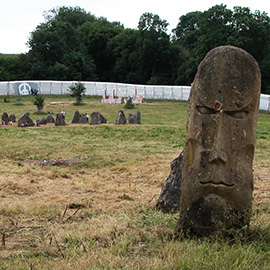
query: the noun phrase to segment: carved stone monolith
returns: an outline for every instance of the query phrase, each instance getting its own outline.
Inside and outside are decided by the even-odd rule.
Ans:
[[[18,121],[18,126],[20,127],[35,126],[35,123],[33,121],[30,117],[30,113],[25,113]]]
[[[93,125],[97,125],[103,123],[107,123],[107,120],[101,113],[97,112],[93,112],[91,115],[91,120],[90,124]]]
[[[2,122],[7,125],[8,125],[9,121],[9,117],[7,113],[5,111],[2,115]]]
[[[138,112],[134,114],[129,114],[128,121],[130,124],[141,124],[141,113],[140,111],[136,111]]]
[[[66,124],[65,119],[65,115],[61,113],[59,113],[56,115],[55,126],[67,125]]]
[[[10,114],[9,117],[9,121],[13,122],[14,124],[16,121],[16,116],[14,114]]]
[[[80,115],[79,111],[76,111],[74,114],[74,116],[72,122],[73,123],[79,123],[80,121],[81,113]]]
[[[48,115],[46,119],[46,123],[55,123],[54,117],[52,115]]]
[[[47,123],[47,122],[46,118],[42,118],[40,121],[40,125],[46,125]]]
[[[79,123],[82,124],[87,124],[88,123],[88,119],[85,114],[81,114],[79,119]]]
[[[261,82],[261,76],[259,67],[255,59],[247,52],[239,48],[231,46],[222,46],[211,50],[200,64],[193,83],[189,99],[186,140],[183,157],[180,208],[180,218],[176,228],[176,232],[187,232],[199,235],[207,235],[213,233],[224,233],[248,225],[250,221],[252,205],[253,179],[252,167],[256,135],[256,128]]]
[[[126,124],[127,123],[125,115],[123,111],[124,110],[120,110],[117,115],[117,118],[115,124]]]

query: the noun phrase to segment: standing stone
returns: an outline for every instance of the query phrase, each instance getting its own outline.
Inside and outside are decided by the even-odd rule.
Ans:
[[[99,114],[99,119],[100,123],[107,123],[107,119],[100,113]]]
[[[16,122],[16,118],[14,114],[10,114],[9,118],[9,122],[10,121],[14,123]]]
[[[64,114],[60,113],[59,112],[56,116],[55,125],[56,126],[66,125],[65,120],[65,118]]]
[[[7,113],[5,111],[2,115],[2,122],[7,125],[8,125],[9,121],[9,117]]]
[[[182,166],[183,152],[181,152],[179,156],[171,162],[171,171],[162,188],[161,193],[157,202],[156,207],[156,208],[161,210],[166,213],[167,212],[175,212],[179,211],[179,207],[181,190],[180,191],[181,186],[182,170]]]
[[[35,126],[35,124],[31,118],[30,117],[30,113],[25,113],[18,121],[18,126],[21,127],[31,126]]]
[[[40,125],[46,125],[47,124],[47,120],[44,118],[43,117],[40,121]]]
[[[129,114],[129,116],[128,120],[130,124],[141,124],[141,115],[140,111],[136,111],[138,112],[135,114]]]
[[[103,123],[107,123],[107,120],[106,119],[101,113],[97,112],[93,112],[91,115],[91,120],[90,124],[93,125],[97,125]]]
[[[237,229],[249,224],[251,215],[253,184],[253,177],[252,166],[256,136],[256,130],[261,82],[261,76],[259,67],[256,61],[252,56],[242,49],[230,46],[222,46],[211,50],[200,64],[192,86],[189,101],[186,141],[183,158],[180,206],[180,218],[176,228],[176,232],[187,232],[199,235],[207,235],[211,233],[216,233],[220,234]]]
[[[46,123],[55,123],[55,121],[52,115],[48,115],[46,119]]]
[[[141,112],[139,111],[137,111],[137,124],[141,124]]]
[[[85,114],[81,114],[79,119],[79,123],[82,124],[87,124],[88,123],[88,119]]]
[[[115,124],[126,124],[127,123],[125,115],[123,111],[121,109],[118,113],[117,118]]]
[[[72,122],[73,123],[79,123],[80,121],[81,113],[80,115],[79,111],[76,111],[74,114],[74,116]]]

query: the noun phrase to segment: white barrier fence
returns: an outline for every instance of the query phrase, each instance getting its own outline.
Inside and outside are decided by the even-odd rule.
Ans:
[[[191,86],[174,86],[152,85],[141,85],[117,83],[97,82],[82,82],[86,88],[86,95],[98,96],[102,96],[105,89],[109,96],[113,91],[117,96],[120,92],[123,97],[132,97],[134,94],[134,90],[136,90],[137,96],[146,99],[160,99],[183,100],[187,101],[189,96]],[[0,95],[26,95],[31,94],[31,90],[38,91],[39,94],[49,94],[56,95],[69,94],[68,87],[75,82],[71,81],[11,81],[9,82],[0,82]],[[261,94],[260,99],[260,110],[270,111],[270,95]]]

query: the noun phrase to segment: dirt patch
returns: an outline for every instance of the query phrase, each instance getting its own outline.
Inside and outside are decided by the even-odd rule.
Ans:
[[[33,164],[43,166],[65,166],[71,163],[79,162],[81,161],[85,161],[85,159],[79,158],[72,158],[74,159],[58,160],[52,160],[32,161],[24,161],[24,162]]]

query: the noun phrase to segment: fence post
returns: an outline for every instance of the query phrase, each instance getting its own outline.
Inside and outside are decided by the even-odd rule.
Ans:
[[[270,97],[268,97],[268,104],[266,110],[269,111],[270,109]]]
[[[152,94],[151,98],[154,99],[155,93],[155,87],[153,85]]]
[[[39,84],[40,94],[42,94],[42,90],[41,83],[40,81]]]
[[[9,80],[6,86],[6,90],[8,96],[10,92],[10,83]]]

